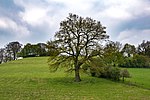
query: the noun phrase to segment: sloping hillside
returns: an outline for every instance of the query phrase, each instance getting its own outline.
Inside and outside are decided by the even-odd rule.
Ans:
[[[144,89],[138,87],[126,85],[121,83],[118,83],[103,79],[95,78],[88,76],[83,74],[81,78],[82,78],[82,82],[78,83],[73,82],[73,76],[70,74],[66,74],[62,72],[64,71],[59,71],[55,73],[51,73],[49,72],[49,68],[47,64],[47,61],[48,57],[38,57],[36,58],[27,58],[20,60],[10,62],[0,65],[0,100],[53,100],[149,100],[150,98],[150,90]]]

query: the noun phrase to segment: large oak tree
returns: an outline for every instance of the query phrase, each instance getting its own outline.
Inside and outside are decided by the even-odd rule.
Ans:
[[[95,52],[93,51],[98,51],[101,41],[106,39],[110,37],[107,35],[105,29],[107,28],[103,26],[102,25],[100,22],[88,17],[86,18],[81,17],[75,14],[69,14],[69,15],[66,20],[62,21],[60,24],[59,32],[58,30],[55,35],[55,39],[54,43],[58,44],[57,45],[57,49],[59,50],[60,54],[55,57],[54,58],[50,63],[51,66],[55,64],[60,65],[65,61],[67,60],[70,65],[72,64],[72,67],[69,67],[75,71],[75,81],[77,82],[81,81],[80,77],[80,73],[79,71],[82,65],[88,60],[94,56],[98,56],[98,52],[93,53]]]

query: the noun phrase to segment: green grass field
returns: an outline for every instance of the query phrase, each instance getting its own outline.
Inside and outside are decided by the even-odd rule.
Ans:
[[[150,90],[150,69],[144,68],[128,68],[129,73],[130,71],[131,76],[132,77],[127,80],[130,82],[131,82],[136,85],[140,87],[145,88]]]
[[[0,65],[0,100],[150,100],[150,90],[148,89],[147,89],[150,85],[149,81],[150,77],[149,72],[150,74],[150,70],[146,70],[142,73],[140,70],[144,71],[142,69],[138,69],[134,71],[134,69],[129,69],[132,75],[132,78],[127,80],[128,81],[135,82],[138,84],[144,84],[145,88],[136,86],[119,83],[108,80],[97,78],[92,77],[82,74],[81,79],[82,77],[82,82],[78,83],[73,82],[73,75],[69,75],[60,70],[59,71],[55,73],[51,73],[49,72],[49,68],[47,64],[47,57],[39,57],[35,58],[27,58],[22,60],[14,61],[3,64]],[[139,74],[141,73],[142,75]]]

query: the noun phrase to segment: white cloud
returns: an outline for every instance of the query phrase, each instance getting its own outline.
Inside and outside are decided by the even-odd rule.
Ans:
[[[117,39],[125,43],[125,42],[129,42],[135,44],[139,43],[139,41],[144,40],[142,39],[148,40],[148,36],[150,37],[148,33],[149,32],[144,32],[147,30],[137,30],[133,29],[129,30],[120,30],[123,32],[120,32],[119,37],[115,37],[119,33],[115,33],[114,34],[115,30],[119,30],[118,28],[123,23],[127,21],[131,21],[136,19],[142,16],[150,15],[150,3],[146,0],[14,0],[15,4],[23,8],[23,10],[18,13],[20,17],[22,22],[29,25],[32,32],[36,30],[39,30],[44,33],[45,37],[49,38],[48,37],[56,32],[59,26],[60,21],[64,20],[68,15],[68,13],[75,13],[84,17],[91,17],[102,22],[103,25],[107,27],[107,31],[110,36],[113,37],[113,40],[117,40]],[[0,26],[6,27],[4,22],[0,21]],[[23,30],[28,30],[26,29],[22,29],[23,32]],[[141,33],[145,35],[143,35],[139,34]],[[139,35],[140,37],[137,36]]]
[[[137,17],[135,16],[143,14],[143,11],[145,14],[145,12],[149,7],[149,5],[150,3],[145,0],[104,0],[104,5],[106,6],[106,10],[104,10],[104,12],[110,9],[110,11],[108,15],[111,17],[113,17],[110,15],[116,15],[116,13],[117,12],[121,12],[117,14],[117,15],[121,17],[120,18],[124,17],[119,15],[121,14],[122,16],[123,12],[125,16],[124,16],[126,19],[126,15],[130,15],[132,17]],[[113,12],[111,12],[112,9]]]
[[[42,24],[45,19],[46,19],[48,11],[47,7],[44,7],[42,3],[43,2],[39,2],[35,3],[31,1],[32,2],[21,0],[14,0],[15,3],[19,6],[20,6],[25,10],[23,10],[18,13],[22,21],[23,22],[28,24],[34,26]]]
[[[23,7],[24,9],[24,11],[20,12],[20,15],[24,21],[28,22],[27,23],[35,26],[36,25],[42,24],[45,22],[49,22],[50,25],[52,25],[50,23],[59,23],[56,21],[60,21],[59,19],[63,19],[62,18],[66,17],[69,12],[78,14],[82,16],[89,16],[102,20],[107,25],[114,26],[114,24],[117,25],[123,21],[130,20],[142,14],[146,11],[150,11],[150,8],[148,3],[140,0],[100,0],[102,1],[94,0],[45,0],[46,3],[43,3],[42,0],[40,1],[38,0],[36,3],[36,0],[30,1],[29,3],[29,0],[25,1],[26,0],[15,0],[15,3],[18,5]],[[95,10],[95,8],[103,8],[100,10]],[[98,3],[101,2],[99,5],[95,5],[94,3]],[[57,19],[59,20],[56,20],[54,19]],[[50,20],[45,20],[48,19]]]
[[[131,14],[126,11],[122,9],[120,9],[116,7],[111,7],[111,8],[104,10],[102,14],[105,18],[105,16],[108,17],[109,17],[113,19],[122,20],[130,19],[132,16]]]
[[[142,30],[130,29],[132,30],[127,30],[120,32],[119,37],[118,35],[118,39],[120,42],[126,44],[124,43],[129,43],[133,44],[137,46],[137,44],[139,44],[144,40],[150,40],[150,29],[146,29]]]
[[[26,37],[30,35],[30,31],[25,27],[16,23],[16,22],[10,19],[5,17],[4,19],[4,17],[0,17],[0,28],[2,29],[6,29],[4,30],[9,31],[10,34],[14,35],[14,37],[19,38]]]
[[[0,22],[0,28],[7,28],[7,25],[4,20],[1,19]]]
[[[36,7],[34,8],[34,7],[27,10],[24,11],[26,12],[21,12],[20,15],[23,19],[25,21],[30,24],[36,25],[34,24],[40,24],[41,20],[44,19],[45,15],[46,16],[47,11],[43,8],[44,9]]]

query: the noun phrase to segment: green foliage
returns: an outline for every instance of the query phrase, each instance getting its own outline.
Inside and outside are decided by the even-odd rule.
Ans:
[[[136,49],[134,45],[129,45],[131,44],[126,43],[121,51],[121,53],[126,54],[127,54],[127,57],[131,57],[132,54],[133,56],[136,52]]]
[[[110,74],[110,78],[113,78],[111,79],[115,80],[119,81],[120,77],[120,69],[117,67],[111,67],[109,71],[108,71]]]
[[[37,46],[38,46],[38,50],[37,51],[39,56],[47,56],[48,55],[47,52],[47,45],[44,43],[38,43]]]
[[[0,64],[4,62],[5,56],[5,50],[6,49],[2,48],[0,50]]]
[[[102,73],[104,70],[105,65],[106,66],[103,60],[99,57],[95,57],[93,58],[92,58],[88,61],[87,66],[91,75],[94,76],[99,77]]]
[[[123,62],[123,56],[120,51],[121,47],[121,44],[119,42],[115,42],[109,41],[111,42],[108,42],[104,48],[104,52],[102,56],[103,56],[103,60],[104,60],[106,65],[109,66],[113,66],[118,67],[119,64]]]
[[[100,55],[99,54],[99,52],[94,52],[97,51],[98,51],[100,47],[100,41],[103,41],[110,37],[106,34],[106,33],[105,29],[107,28],[101,25],[100,21],[93,20],[93,19],[88,17],[84,18],[75,14],[72,14],[70,13],[66,20],[65,20],[60,23],[60,27],[58,31],[56,32],[55,36],[55,40],[53,41],[57,46],[56,50],[57,49],[59,52],[61,56],[62,54],[67,56],[72,59],[65,59],[68,61],[73,62],[74,65],[73,65],[75,73],[75,81],[77,82],[81,81],[80,76],[80,72],[81,66],[94,56]],[[58,58],[61,58],[57,56],[55,56]],[[58,62],[59,64],[59,59]]]
[[[73,62],[72,57],[70,57],[63,55],[59,56],[61,55],[56,55],[58,56],[50,56],[48,60],[49,68],[51,72],[55,72],[59,69],[57,68],[61,68],[65,69],[66,67],[66,72],[70,72],[74,71],[74,60]]]
[[[22,44],[21,44],[17,41],[13,42],[11,42],[7,44],[5,50],[6,48],[6,56],[7,54],[6,59],[8,58],[9,60],[13,60],[11,59],[16,60],[17,56],[17,53],[20,51]]]
[[[119,81],[121,77],[121,75],[124,75],[121,73],[122,71],[119,67],[109,66],[106,65],[102,58],[96,57],[92,58],[88,61],[88,63],[82,65],[82,69],[83,68],[85,72],[87,72],[91,74],[91,76],[102,78],[105,78],[117,81]]]
[[[140,55],[136,55],[134,56],[129,58],[125,58],[125,59],[124,63],[120,64],[121,67],[130,68],[150,68],[150,58],[146,56]]]
[[[147,41],[143,41],[138,47],[137,49],[139,50],[137,50],[138,54],[150,57],[150,41],[145,42]]]
[[[94,76],[104,78],[111,79],[117,81],[121,80],[120,79],[120,75],[121,69],[117,67],[99,67],[101,68],[93,69],[91,71],[92,76]]]
[[[35,45],[33,45],[29,43],[27,43],[21,51],[20,55],[23,57],[30,57],[28,56],[32,57],[30,56],[36,56],[37,54],[37,46]]]
[[[107,65],[103,59],[98,57],[93,57],[95,58],[91,58],[89,62],[83,65],[82,67],[86,72],[88,71],[91,75],[92,76],[101,78],[105,78],[117,81],[119,81],[122,76],[123,78],[123,82],[124,80],[124,78],[129,78],[129,74],[130,75],[128,71],[124,69],[123,70],[118,67],[112,66],[107,66]]]
[[[127,69],[123,69],[123,71],[122,69],[120,75],[121,75],[123,82],[125,78],[130,78],[131,77],[129,71]]]
[[[34,44],[27,43],[24,47],[19,54],[20,56],[25,57],[29,57],[42,56],[47,56],[48,55],[46,49],[47,49],[46,44],[42,43]]]
[[[150,68],[150,58],[146,57],[148,56],[136,55],[137,56],[133,57],[133,61],[136,66],[140,68]]]
[[[47,41],[47,45],[46,46],[48,50],[47,53],[47,55],[52,56],[56,56],[60,54],[60,51],[58,50],[58,46],[56,42],[52,41]]]

